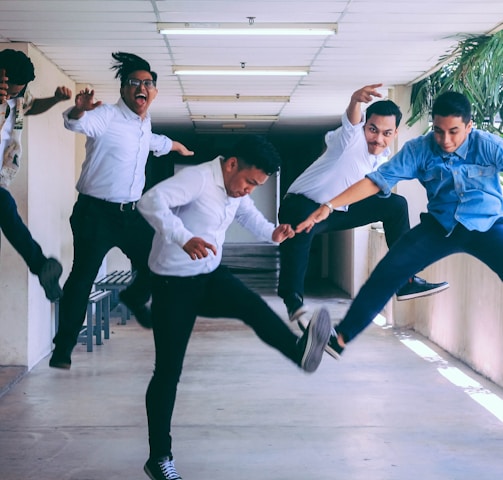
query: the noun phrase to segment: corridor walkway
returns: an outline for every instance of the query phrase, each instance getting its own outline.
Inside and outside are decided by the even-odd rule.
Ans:
[[[252,332],[234,320],[200,318],[192,338],[178,395],[173,427],[175,462],[184,480],[465,480],[495,480],[503,476],[503,421],[475,401],[467,389],[453,384],[439,372],[439,367],[456,367],[480,385],[481,391],[503,397],[503,391],[407,330],[400,332],[373,325],[349,347],[339,362],[326,355],[317,373],[305,374],[256,338]],[[151,332],[141,329],[132,318],[125,327],[114,323],[112,338],[88,354],[82,344],[76,347],[71,371],[50,370],[47,357],[0,398],[0,480],[132,480],[147,479],[142,469],[148,453],[144,394],[154,365]],[[350,301],[310,298],[310,305],[328,304],[334,319],[342,316]],[[405,345],[416,339],[441,357],[424,360]],[[265,298],[285,319],[284,306],[271,294]]]

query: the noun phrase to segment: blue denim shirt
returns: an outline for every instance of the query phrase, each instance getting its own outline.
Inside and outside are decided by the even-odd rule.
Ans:
[[[433,132],[407,142],[399,152],[388,162],[380,166],[377,171],[367,175],[381,190],[380,196],[389,196],[394,185],[401,180],[418,179],[427,191],[428,202],[427,209],[446,230],[449,235],[459,222],[469,230],[486,231],[499,219],[503,217],[503,197],[498,173],[503,171],[503,138],[474,128],[460,147],[453,153],[445,153],[434,140]]]

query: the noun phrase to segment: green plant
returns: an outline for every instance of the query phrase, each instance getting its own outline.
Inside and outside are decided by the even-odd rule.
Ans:
[[[440,59],[444,64],[436,71],[413,85],[411,95],[411,116],[406,124],[411,126],[430,113],[434,98],[443,92],[449,90],[454,90],[464,93],[468,98],[472,106],[472,116],[474,123],[478,128],[503,136],[503,30],[491,35],[469,36],[460,42],[451,53]],[[503,186],[503,173],[499,175]]]
[[[474,123],[477,127],[503,136],[503,30],[491,35],[468,36],[460,42],[453,51],[440,60],[453,59],[446,63],[431,75],[413,85],[411,96],[411,116],[407,122],[410,127],[430,112],[433,99],[442,92],[449,90],[455,90],[464,93],[471,102]]]

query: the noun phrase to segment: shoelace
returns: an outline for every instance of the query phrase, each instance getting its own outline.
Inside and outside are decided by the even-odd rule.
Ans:
[[[174,460],[170,460],[168,459],[158,463],[165,478],[169,480],[175,480],[179,479],[181,480],[182,478],[178,473],[175,468],[174,464]]]

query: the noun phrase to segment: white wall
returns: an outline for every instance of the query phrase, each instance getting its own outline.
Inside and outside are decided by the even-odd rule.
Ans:
[[[54,256],[62,262],[64,269],[62,280],[66,278],[70,268],[72,256],[72,239],[68,221],[74,201],[75,169],[75,136],[64,129],[61,112],[71,105],[70,101],[60,103],[44,114],[26,117],[23,135],[23,152],[20,171],[11,185],[10,190],[18,205],[19,213],[47,256]],[[0,364],[33,366],[51,351],[54,331],[53,316],[53,307],[46,299],[37,277],[30,273],[25,263],[4,237],[0,252],[0,330],[5,333],[0,336]],[[30,90],[35,97],[43,98],[52,96],[57,86],[64,85],[75,91],[74,83],[30,44],[1,44],[1,49],[10,48],[21,50],[30,57],[35,67],[36,79],[30,83]]]

